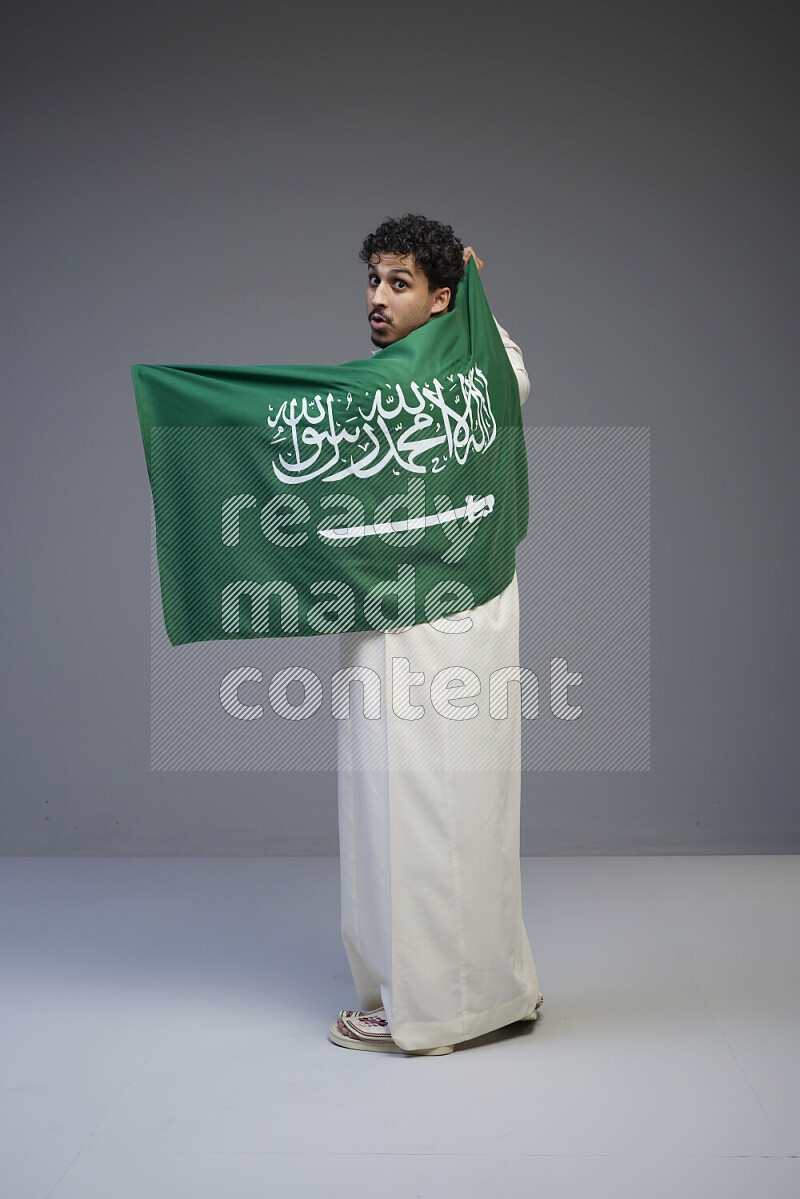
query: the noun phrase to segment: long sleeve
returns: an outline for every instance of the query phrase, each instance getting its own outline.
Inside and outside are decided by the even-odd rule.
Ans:
[[[512,340],[509,335],[494,318],[510,361],[518,380],[520,395],[520,403],[524,404],[530,392],[530,380],[523,361],[521,350]]]

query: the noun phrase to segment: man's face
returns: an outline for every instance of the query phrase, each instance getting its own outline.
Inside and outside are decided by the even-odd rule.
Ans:
[[[432,317],[446,311],[450,300],[450,288],[444,287],[429,291],[428,278],[416,264],[413,255],[399,256],[394,253],[373,254],[368,267],[366,302],[372,343],[381,348],[399,340],[426,323]]]

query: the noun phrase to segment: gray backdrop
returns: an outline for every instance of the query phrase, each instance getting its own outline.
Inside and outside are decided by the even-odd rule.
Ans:
[[[7,195],[3,423],[2,853],[10,854],[336,854],[336,775],[330,770],[150,770],[150,495],[130,375],[131,362],[339,362],[368,354],[359,242],[384,217],[412,209],[450,222],[485,260],[484,285],[496,315],[522,346],[533,387],[523,415],[527,429],[649,428],[651,495],[649,768],[530,768],[523,777],[523,853],[796,852],[800,846],[796,757],[797,267],[796,33],[789,5],[547,3],[330,5],[15,4],[5,27],[3,140]],[[536,563],[527,558],[520,592],[536,594]]]

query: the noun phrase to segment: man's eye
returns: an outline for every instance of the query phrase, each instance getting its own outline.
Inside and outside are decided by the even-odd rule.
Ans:
[[[407,285],[405,281],[401,280],[397,280],[395,285],[399,288],[405,288]]]

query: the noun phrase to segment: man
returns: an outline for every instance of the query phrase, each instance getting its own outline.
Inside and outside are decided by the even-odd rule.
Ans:
[[[382,684],[381,719],[367,719],[364,713],[340,722],[338,786],[343,938],[362,1011],[343,1010],[330,1026],[329,1039],[342,1047],[424,1055],[449,1054],[455,1045],[516,1021],[536,1019],[542,1000],[533,958],[522,919],[519,856],[520,790],[520,708],[511,686],[507,719],[493,719],[485,707],[472,719],[443,720],[423,704],[399,699],[393,666],[402,662],[409,690],[450,667],[468,669],[487,680],[494,669],[519,665],[519,609],[516,573],[508,587],[488,602],[441,620],[391,631],[356,632],[340,636],[340,666],[374,669]],[[366,310],[376,353],[452,309],[472,248],[464,248],[450,226],[409,214],[385,222],[365,240],[359,257],[367,264]],[[518,379],[521,404],[528,397],[529,381],[519,349],[497,325]]]

